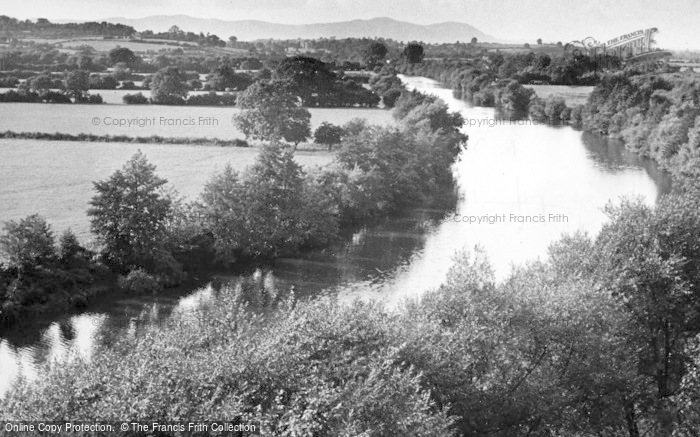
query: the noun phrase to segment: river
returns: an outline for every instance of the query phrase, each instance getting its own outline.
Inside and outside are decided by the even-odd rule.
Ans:
[[[456,252],[477,245],[485,248],[499,280],[506,278],[512,266],[544,256],[548,245],[563,233],[581,230],[595,236],[606,219],[602,209],[609,201],[616,202],[623,196],[640,196],[652,205],[662,193],[670,191],[670,178],[649,161],[625,151],[623,146],[596,135],[579,132],[569,127],[555,127],[499,118],[494,109],[475,107],[453,97],[452,92],[425,78],[402,77],[409,87],[440,96],[453,110],[461,112],[467,122],[468,146],[454,167],[460,197],[455,208],[417,208],[359,230],[346,240],[328,248],[311,252],[297,259],[286,259],[203,280],[203,286],[194,290],[173,290],[157,296],[114,296],[88,307],[86,312],[54,317],[1,333],[0,339],[0,395],[21,374],[30,379],[42,377],[42,364],[53,360],[57,365],[71,355],[89,358],[97,343],[133,334],[145,324],[164,323],[173,312],[186,312],[206,302],[213,302],[225,283],[248,294],[255,303],[264,304],[293,289],[297,296],[306,297],[327,293],[346,301],[357,298],[382,300],[389,306],[440,285]]]

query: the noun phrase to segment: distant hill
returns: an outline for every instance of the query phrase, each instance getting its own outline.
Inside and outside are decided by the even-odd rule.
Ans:
[[[414,40],[433,43],[452,43],[456,41],[468,42],[474,37],[483,42],[496,42],[497,39],[465,23],[449,22],[427,25],[422,25],[385,18],[377,18],[366,20],[355,20],[343,22],[299,25],[286,25],[254,20],[232,21],[198,18],[182,15],[167,16],[163,15],[134,19],[118,17],[104,19],[104,21],[131,26],[140,31],[151,30],[155,32],[166,31],[174,24],[186,31],[212,33],[225,40],[234,35],[241,41],[249,41],[261,39],[308,39],[324,37],[348,38],[379,37],[408,42]]]

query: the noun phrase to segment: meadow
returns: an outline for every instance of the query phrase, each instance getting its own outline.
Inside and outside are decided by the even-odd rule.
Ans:
[[[8,103],[0,105],[0,131],[29,132],[39,132],[77,134],[147,136],[156,135],[167,137],[201,137],[225,139],[245,138],[243,134],[233,125],[232,118],[240,109],[228,107],[200,107],[141,105],[66,105],[27,103]],[[391,112],[379,109],[344,108],[310,108],[312,132],[324,121],[338,125],[342,125],[354,118],[363,118],[374,124],[386,125],[392,121]],[[131,119],[131,126],[127,125]]]
[[[555,85],[523,85],[527,88],[533,89],[538,97],[545,99],[550,96],[563,97],[568,107],[585,104],[588,97],[594,88],[593,86],[577,86]]]
[[[158,174],[169,180],[170,184],[182,195],[192,199],[199,195],[204,185],[214,173],[221,172],[227,163],[239,171],[254,163],[258,148],[218,147],[175,145],[74,142],[22,140],[0,140],[0,203],[0,222],[19,219],[34,213],[42,215],[60,232],[70,227],[82,241],[90,239],[89,222],[86,213],[88,202],[93,194],[92,182],[105,179],[122,166],[137,150],[141,149],[152,163],[156,165]],[[295,155],[297,161],[306,168],[310,168],[330,163],[332,155],[324,151],[298,150]]]

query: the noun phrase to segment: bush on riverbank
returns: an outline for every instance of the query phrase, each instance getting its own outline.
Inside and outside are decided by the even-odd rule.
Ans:
[[[32,311],[39,311],[46,309],[70,308],[81,303],[86,290],[92,287],[95,282],[105,280],[109,276],[107,271],[93,260],[94,254],[79,244],[74,235],[68,230],[62,235],[58,247],[50,225],[39,215],[32,215],[18,221],[4,222],[3,231],[0,235],[0,253],[7,261],[6,265],[0,264],[0,326],[12,324]]]

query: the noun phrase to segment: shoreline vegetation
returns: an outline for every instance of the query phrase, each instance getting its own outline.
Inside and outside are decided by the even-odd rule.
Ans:
[[[599,74],[594,87],[585,104],[568,107],[563,97],[552,95],[544,99],[537,96],[534,91],[523,86],[535,66],[543,62],[533,58],[522,67],[506,69],[513,75],[505,78],[501,76],[503,66],[508,65],[509,57],[502,59],[494,55],[490,61],[496,67],[487,72],[482,66],[463,65],[459,63],[439,61],[426,62],[418,66],[404,65],[399,69],[401,73],[429,77],[452,89],[456,96],[463,98],[478,106],[499,108],[516,118],[524,119],[528,118],[551,125],[568,124],[575,128],[598,133],[623,142],[628,150],[653,160],[682,183],[693,183],[700,175],[700,93],[700,80],[692,73],[679,73],[678,68],[666,67],[650,71],[638,68],[612,69]],[[576,79],[580,73],[572,73],[570,83],[592,84],[590,79],[580,81]]]

